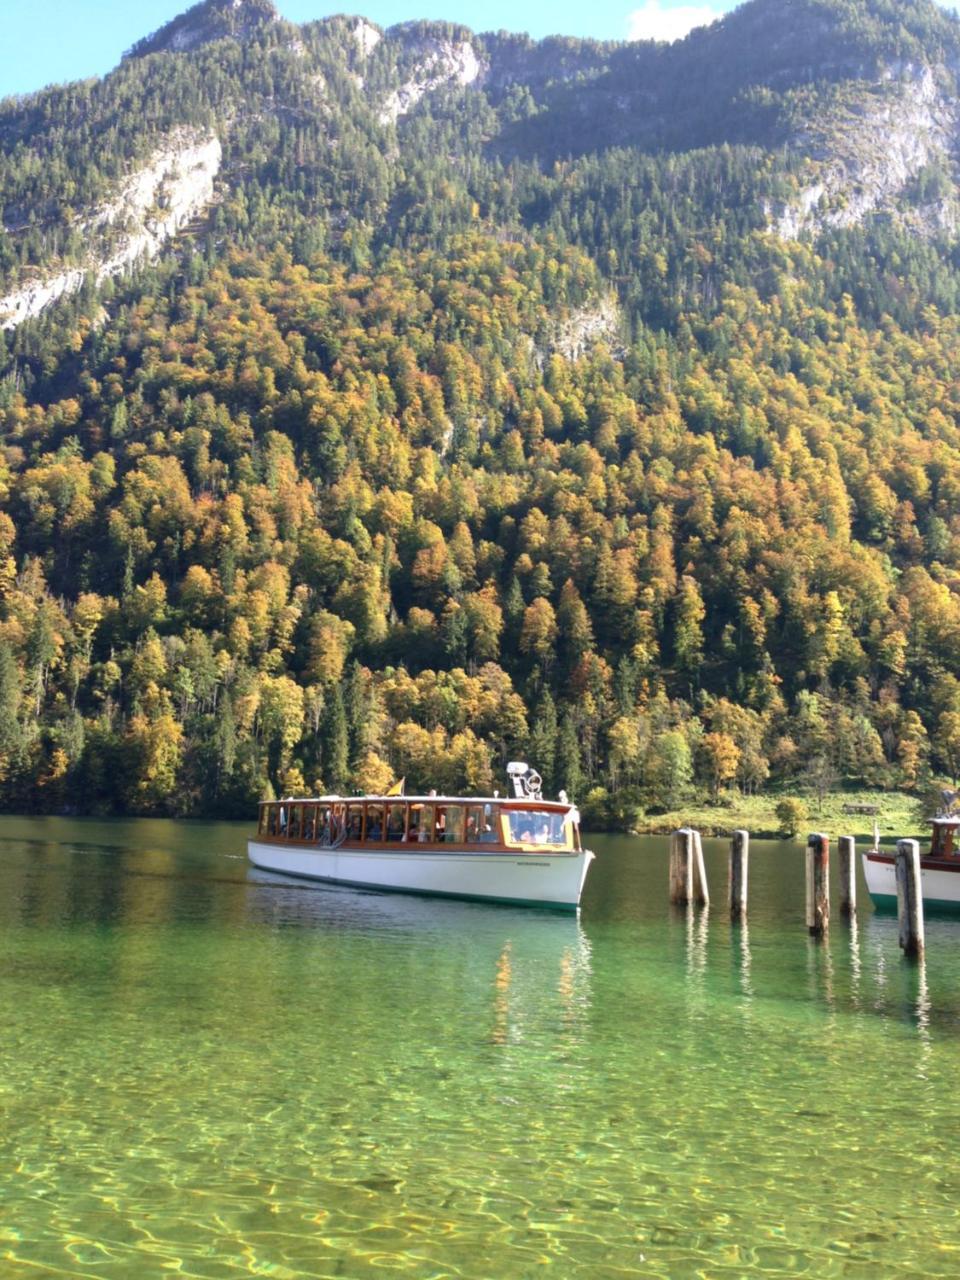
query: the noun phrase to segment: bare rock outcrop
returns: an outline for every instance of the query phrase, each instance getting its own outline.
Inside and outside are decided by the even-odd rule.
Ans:
[[[952,200],[901,201],[920,174],[930,165],[949,168],[957,141],[960,110],[956,101],[944,90],[938,70],[927,65],[891,64],[882,83],[829,121],[820,134],[809,131],[793,140],[795,146],[811,155],[808,181],[792,201],[766,210],[771,230],[786,240],[832,227],[841,228],[857,226],[872,214],[882,213],[923,233],[956,229],[956,211]]]
[[[0,329],[11,329],[34,316],[59,299],[77,292],[89,277],[99,284],[144,260],[155,257],[170,239],[211,203],[222,158],[221,144],[216,136],[180,128],[171,133],[143,167],[128,177],[115,197],[90,211],[81,222],[92,244],[104,246],[100,251],[92,250],[88,261],[23,285],[0,298]]]
[[[615,296],[606,295],[571,312],[558,323],[551,346],[553,350],[568,360],[577,360],[599,342],[604,342],[614,355],[622,355],[623,351],[621,336],[621,314]]]
[[[393,123],[412,110],[425,95],[447,86],[464,86],[482,83],[488,71],[487,65],[478,55],[470,40],[447,40],[428,38],[419,43],[415,73],[385,99],[378,113],[381,123]]]
[[[355,20],[351,30],[358,47],[361,57],[365,59],[369,56],[381,41],[383,37],[381,30],[362,17]]]

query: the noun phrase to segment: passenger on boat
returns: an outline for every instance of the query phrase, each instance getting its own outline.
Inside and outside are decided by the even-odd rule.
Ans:
[[[370,825],[367,830],[366,836],[367,840],[378,841],[382,840],[382,831],[379,814],[375,813],[372,818]]]

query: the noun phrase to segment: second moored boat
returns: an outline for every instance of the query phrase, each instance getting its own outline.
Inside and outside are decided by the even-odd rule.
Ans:
[[[932,832],[929,850],[920,854],[921,890],[924,909],[940,913],[960,913],[960,815],[953,811],[958,798],[956,793],[948,791],[943,794],[944,803],[940,814],[932,820]],[[875,906],[881,910],[897,910],[896,853],[875,847],[863,853],[862,863],[868,891]]]

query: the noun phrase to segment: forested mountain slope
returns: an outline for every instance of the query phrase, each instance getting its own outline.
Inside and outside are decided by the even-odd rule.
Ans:
[[[384,32],[357,18],[293,27],[264,0],[209,0],[135,47],[111,76],[0,104],[0,431],[0,787],[7,807],[245,814],[264,791],[388,783],[489,788],[506,757],[529,753],[548,781],[582,799],[598,784],[647,805],[671,803],[692,780],[707,788],[832,777],[919,787],[929,771],[960,768],[960,358],[955,176],[960,25],[931,3],[881,0],[756,0],[672,47],[476,35],[450,24],[410,24]]]

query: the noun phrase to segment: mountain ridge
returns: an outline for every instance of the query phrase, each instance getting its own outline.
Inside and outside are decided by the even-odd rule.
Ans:
[[[132,60],[197,58],[222,39],[261,46],[287,80],[282,96],[264,97],[262,111],[312,115],[317,121],[361,109],[358,124],[385,150],[390,141],[376,138],[376,127],[394,126],[424,101],[460,88],[483,94],[501,118],[485,149],[506,159],[584,154],[608,147],[687,149],[725,143],[788,147],[827,176],[813,172],[791,202],[770,202],[771,226],[788,236],[848,221],[850,210],[892,212],[899,192],[931,161],[952,165],[956,130],[953,102],[959,25],[923,4],[907,5],[895,29],[880,23],[885,5],[826,4],[823,0],[753,0],[711,26],[667,47],[477,35],[451,24],[405,23],[382,32],[364,19],[326,19],[297,28],[283,22],[270,0],[204,0],[140,43],[91,95],[92,116],[107,109],[114,77],[130,75]],[[886,92],[894,118],[893,133],[902,140],[898,182],[883,176],[883,152],[864,177],[855,154],[860,141],[844,131],[840,113],[809,78],[814,72],[843,87],[855,110],[868,109],[870,92]],[[239,84],[190,119],[168,112],[165,127],[214,127],[223,141],[248,104]],[[128,168],[105,156],[118,185],[132,176],[129,161],[144,160],[159,137],[130,133]],[[928,141],[911,152],[907,137],[921,119],[914,84],[934,89],[925,105],[942,121],[923,130]],[[25,139],[38,112],[13,106],[0,115],[0,136]],[[827,104],[826,120],[797,118],[797,85]],[[0,182],[7,231],[12,235],[27,193],[8,192]],[[926,19],[930,53],[941,61],[906,62],[904,54],[915,51],[922,17]],[[697,59],[699,96],[676,97],[676,87],[690,82],[689,58]],[[874,190],[845,203],[847,213],[832,212],[856,182],[866,181]],[[520,115],[507,101],[513,93],[538,93]],[[830,35],[836,38],[830,57],[808,64]],[[68,217],[81,223],[92,212],[74,203]],[[67,88],[39,98],[52,104],[71,95]],[[213,61],[201,72],[223,81],[222,71]],[[952,214],[945,209],[937,225],[950,229]],[[883,105],[876,111],[878,136],[883,133]],[[743,51],[757,47],[766,50],[761,60]],[[929,217],[918,224],[926,232],[937,230]]]
[[[283,21],[272,0],[202,0],[150,35],[140,40],[125,54],[124,58],[140,58],[155,53],[175,53],[188,52],[209,43],[226,38],[241,40],[248,38],[265,26]]]

